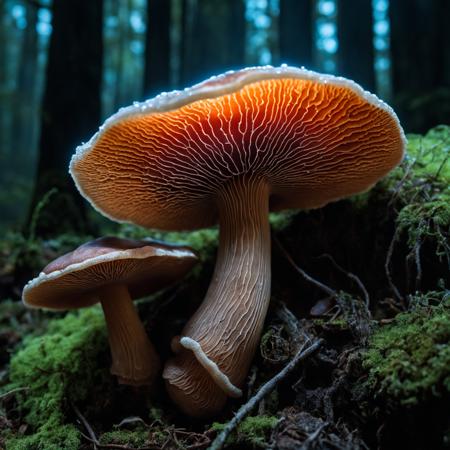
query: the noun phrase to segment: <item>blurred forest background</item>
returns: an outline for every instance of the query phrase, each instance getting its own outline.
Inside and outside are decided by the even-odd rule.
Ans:
[[[43,236],[58,232],[92,232],[95,223],[77,192],[67,171],[68,162],[77,145],[89,139],[104,119],[121,107],[168,90],[183,88],[219,72],[251,65],[285,63],[352,78],[369,90],[376,93],[395,108],[407,132],[421,132],[450,119],[450,0],[106,0],[0,0],[0,227],[4,233],[8,229],[28,229],[37,205],[45,196],[53,198],[46,204],[34,231]]]

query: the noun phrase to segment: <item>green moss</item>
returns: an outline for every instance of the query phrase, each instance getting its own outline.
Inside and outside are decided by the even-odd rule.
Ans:
[[[73,234],[62,234],[55,238],[49,239],[29,239],[23,233],[15,232],[7,232],[0,241],[0,274],[13,276],[19,274],[33,277],[39,273],[42,269],[50,260],[75,248],[93,238],[92,237]]]
[[[227,441],[227,444],[253,445],[253,447],[266,448],[269,437],[272,430],[277,424],[279,420],[278,417],[261,415],[262,416],[253,416],[245,418],[238,426],[235,432],[231,434]],[[226,424],[219,423],[215,422],[211,428],[219,433],[225,428]]]
[[[338,317],[331,320],[327,319],[317,318],[312,319],[313,324],[319,329],[333,330],[339,332],[349,331],[349,325],[347,321],[343,318]]]
[[[408,135],[408,152],[409,158],[414,164],[414,173],[418,176],[427,176],[431,175],[444,180],[450,181],[450,164],[449,160],[450,154],[450,126],[440,125],[431,129],[424,135],[412,134]]]
[[[450,296],[448,292],[439,294],[434,293],[426,298],[421,295],[412,300],[414,307],[412,311],[398,315],[392,324],[379,329],[370,339],[368,351],[363,355],[363,367],[369,372],[364,385],[372,392],[376,398],[381,398],[391,405],[402,405],[415,404],[436,397],[441,397],[450,394],[450,348],[448,344],[450,340]],[[439,304],[426,306],[432,298],[440,297]]]
[[[72,410],[71,403],[76,403],[86,398],[92,385],[101,383],[110,378],[107,370],[96,365],[99,353],[107,348],[106,331],[103,316],[98,308],[90,308],[75,314],[69,314],[65,318],[51,322],[45,336],[31,338],[25,341],[23,349],[12,357],[10,369],[10,384],[6,386],[5,391],[17,388],[27,388],[24,392],[16,393],[19,408],[25,416],[29,435],[11,438],[7,443],[7,450],[36,449],[54,450],[63,448],[67,450],[77,449],[80,443],[80,434],[74,426],[67,423],[66,416]]]
[[[403,164],[393,176],[391,181],[395,181],[397,185],[392,187],[395,191],[403,207],[401,209],[396,220],[399,232],[403,231],[407,233],[409,247],[413,247],[418,242],[428,238],[434,238],[437,242],[441,255],[448,245],[444,234],[450,225],[450,127],[442,125],[431,130],[424,136],[408,135],[408,156]]]
[[[102,434],[99,440],[102,445],[120,444],[125,445],[136,448],[145,446],[147,444],[149,435],[149,431],[144,429],[137,429],[133,430],[117,430],[109,432]]]
[[[218,228],[211,228],[188,232],[168,232],[156,230],[150,230],[130,224],[121,224],[119,230],[118,234],[122,237],[139,239],[148,238],[165,241],[170,243],[190,246],[196,251],[199,257],[202,262],[208,260],[215,251],[217,247],[218,239]]]
[[[395,210],[396,239],[404,238],[410,250],[415,250],[425,241],[433,242],[436,248],[436,253],[439,258],[445,254],[450,259],[450,248],[448,244],[450,224],[450,126],[441,125],[432,129],[424,135],[410,134],[408,138],[407,152],[403,162],[385,178],[373,189],[365,193],[354,196],[351,200],[357,211],[366,212],[368,208],[376,209],[381,208]]]
[[[291,224],[293,218],[298,211],[287,211],[275,213],[269,213],[269,221],[272,229],[276,232],[283,230]]]

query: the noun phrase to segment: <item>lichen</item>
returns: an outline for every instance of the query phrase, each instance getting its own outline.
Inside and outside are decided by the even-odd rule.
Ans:
[[[260,416],[251,416],[244,419],[238,426],[235,432],[230,435],[227,441],[227,444],[241,445],[250,445],[256,448],[267,448],[268,444],[268,439],[271,432],[277,424],[279,420],[278,417],[262,415]],[[219,433],[225,428],[226,424],[214,422],[211,428]]]
[[[63,448],[67,450],[77,450],[80,444],[80,434],[76,427],[66,421],[69,411],[73,414],[72,405],[86,398],[91,387],[95,384],[103,383],[107,386],[107,381],[110,377],[106,367],[99,367],[98,362],[99,354],[107,348],[106,331],[103,316],[98,308],[90,308],[51,322],[45,335],[26,339],[22,349],[11,358],[10,373],[10,383],[5,387],[5,391],[21,388],[26,390],[17,392],[16,399],[20,410],[28,427],[26,435],[11,437],[7,442],[7,450],[38,449],[55,450]]]
[[[367,377],[363,384],[376,398],[381,400],[391,407],[398,407],[404,405],[411,405],[438,397],[449,396],[450,392],[450,348],[448,344],[450,340],[450,295],[448,291],[440,293],[433,292],[426,296],[418,295],[410,300],[414,307],[412,311],[400,314],[395,319],[392,324],[382,327],[371,336],[368,349],[363,356],[363,366],[367,373]],[[439,298],[438,304],[432,299]]]

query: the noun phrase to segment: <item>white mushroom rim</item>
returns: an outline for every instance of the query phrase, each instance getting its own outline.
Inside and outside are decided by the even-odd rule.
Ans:
[[[183,337],[179,340],[179,344],[185,348],[192,351],[198,361],[207,371],[216,383],[222,390],[226,394],[230,397],[237,398],[241,397],[243,394],[241,389],[237,388],[223,372],[219,369],[218,365],[209,358],[203,350],[198,342],[189,337]]]
[[[34,308],[35,306],[28,303],[26,298],[29,290],[45,282],[49,282],[71,273],[77,272],[101,263],[130,259],[141,260],[151,257],[165,256],[168,257],[181,258],[190,257],[195,258],[195,254],[188,250],[176,249],[161,249],[148,246],[126,250],[114,251],[87,259],[82,262],[69,265],[63,269],[53,271],[49,273],[41,272],[39,276],[29,281],[25,286],[23,292],[23,301],[29,307]],[[42,309],[39,305],[37,308]],[[50,310],[53,308],[45,308]]]

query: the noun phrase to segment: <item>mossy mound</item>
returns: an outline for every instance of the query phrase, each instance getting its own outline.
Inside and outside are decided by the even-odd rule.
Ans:
[[[418,296],[411,298],[411,302],[418,305],[410,312],[399,314],[391,324],[382,327],[371,336],[368,350],[363,356],[363,367],[368,373],[367,379],[364,383],[365,387],[371,391],[374,399],[381,399],[392,409],[404,405],[416,405],[420,402],[428,401],[434,397],[450,398],[450,292],[448,293],[430,293],[426,296]]]
[[[110,376],[104,366],[98,364],[99,356],[107,350],[106,328],[101,311],[94,307],[75,314],[69,314],[65,318],[51,322],[45,335],[28,339],[24,343],[24,348],[11,358],[10,373],[10,384],[5,387],[5,391],[21,388],[25,390],[15,394],[19,410],[28,426],[27,435],[11,437],[7,442],[7,450],[31,450],[35,449],[58,450],[77,450],[80,445],[80,433],[74,426],[68,423],[67,417],[73,414],[73,404],[84,400],[90,393],[95,384],[107,386]]]

